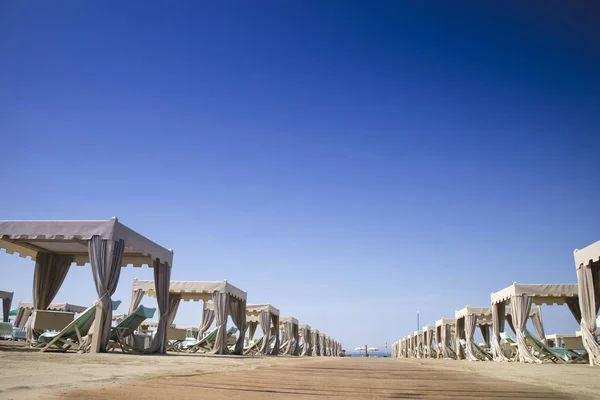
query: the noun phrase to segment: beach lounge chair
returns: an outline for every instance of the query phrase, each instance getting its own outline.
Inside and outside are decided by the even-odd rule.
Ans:
[[[257,354],[261,347],[264,340],[264,336],[248,344],[249,345],[244,348],[244,350],[243,354],[246,355],[253,354]]]
[[[534,336],[526,329],[524,331],[524,335],[527,341],[533,349],[537,352],[537,356],[540,360],[545,361],[549,361],[555,363],[566,363],[570,361],[570,360],[565,354],[561,354],[547,346],[541,341]]]
[[[569,353],[569,357],[572,362],[580,362],[585,363],[589,362],[589,358],[584,346],[583,343],[582,337],[574,337],[576,338],[565,337],[564,339],[563,337],[564,349]]]
[[[505,356],[509,359],[513,361],[517,354],[518,344],[505,332],[501,332],[500,334],[500,338],[504,340],[504,350]]]
[[[208,333],[198,342],[187,347],[186,351],[191,353],[195,353],[199,351],[204,352],[211,351],[216,337],[217,331],[217,327]],[[227,332],[228,343],[231,335],[236,333],[238,331],[236,327],[231,327]]]
[[[12,340],[13,338],[13,327],[11,323],[7,322],[0,322],[0,337],[1,337],[7,340]]]
[[[44,332],[38,338],[38,347],[43,346],[40,352],[44,352],[53,346],[63,351],[67,351],[73,344],[82,345],[83,339],[88,333],[95,318],[96,307],[96,303],[90,307],[78,315],[78,317],[72,321],[58,332]],[[51,316],[56,319],[57,316],[61,318],[59,314],[71,314],[71,320],[73,313],[69,313],[53,311],[44,311],[40,314],[42,317]],[[33,330],[39,328],[38,323],[38,315],[31,321]],[[112,301],[112,307],[114,311],[121,305],[121,300]],[[44,322],[40,322],[48,327]]]
[[[156,311],[156,308],[150,308],[140,305],[129,315],[122,320],[119,324],[112,328],[109,338],[109,350],[113,350],[119,346],[124,354],[126,352],[138,351],[139,350],[125,342],[125,339],[136,331],[145,320],[153,317]]]
[[[478,353],[480,354],[482,358],[491,361],[493,360],[493,356],[488,352],[474,342],[473,341],[473,345]]]

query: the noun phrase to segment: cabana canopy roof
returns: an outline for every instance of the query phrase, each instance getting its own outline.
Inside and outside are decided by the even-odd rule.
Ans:
[[[114,216],[111,220],[103,221],[0,221],[0,249],[5,249],[8,254],[18,253],[23,258],[29,257],[33,260],[36,260],[38,252],[73,255],[75,264],[82,265],[89,263],[88,242],[93,236],[98,235],[103,239],[116,241],[123,239],[125,247],[122,263],[123,266],[132,265],[138,267],[145,265],[153,267],[155,260],[159,260],[161,264],[168,263],[171,267],[173,260],[173,253],[172,249],[166,249],[120,223]]]
[[[578,270],[581,266],[586,265],[590,263],[590,261],[594,263],[600,262],[600,240],[582,249],[576,249],[574,252],[575,263]]]
[[[298,325],[298,321],[296,318],[287,316],[288,317],[281,317],[280,320],[280,324],[282,324],[286,322],[292,322],[293,325]]]
[[[0,291],[0,299],[11,299],[12,301],[13,295],[15,293],[11,292],[5,291]]]
[[[455,319],[461,318],[475,313],[478,318],[491,318],[492,312],[491,307],[475,307],[467,306],[462,309],[455,312]]]
[[[213,292],[227,293],[231,296],[245,301],[247,296],[245,292],[226,281],[215,282],[205,281],[171,281],[170,284],[169,294],[180,294],[183,301],[188,301],[211,300]],[[152,296],[156,296],[155,291],[154,281],[144,280],[139,280],[135,279],[133,283],[133,290],[142,289],[145,294]]]
[[[456,323],[456,319],[454,318],[442,318],[436,321],[436,327],[439,327],[445,325],[455,325]]]
[[[311,330],[311,329],[310,325],[306,324],[300,324],[299,327],[301,329],[306,329]]]
[[[276,308],[270,304],[247,304],[246,309],[248,317],[249,316],[257,316],[259,315],[261,311],[266,311],[270,313],[271,314],[278,316],[280,315],[280,311]]]
[[[509,303],[512,296],[527,295],[531,297],[534,304],[560,304],[564,304],[567,298],[578,297],[578,288],[577,284],[520,284],[516,282],[510,286],[500,291],[491,294],[491,301],[493,305],[502,302]]]
[[[87,309],[88,307],[81,306],[68,303],[52,303],[46,310],[61,311],[72,312],[77,313],[81,313]],[[31,310],[34,308],[32,302],[18,302],[18,308],[22,308],[27,310]]]
[[[572,334],[560,334],[554,333],[556,334],[545,335],[545,338],[549,340],[553,340],[555,341],[562,338],[575,338],[579,336],[576,333]]]
[[[428,326],[424,326],[423,329],[424,332],[431,331],[435,330],[435,326],[434,326],[426,325]]]

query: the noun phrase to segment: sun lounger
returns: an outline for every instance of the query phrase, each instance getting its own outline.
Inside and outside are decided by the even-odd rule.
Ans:
[[[11,323],[7,322],[0,322],[0,337],[3,337],[4,339],[11,340],[13,339],[13,327]]]
[[[504,351],[505,355],[509,360],[513,360],[516,357],[517,353],[518,346],[516,342],[505,332],[501,332],[500,334],[500,338],[504,340]]]
[[[257,354],[261,347],[264,340],[264,336],[256,340],[249,343],[249,345],[244,348],[244,352],[243,353],[244,355],[253,354]]]
[[[126,343],[125,339],[136,331],[145,320],[153,317],[156,311],[156,308],[150,308],[140,305],[129,315],[122,320],[119,324],[112,328],[109,338],[109,349],[114,350],[118,345],[124,353],[139,350]]]
[[[177,352],[181,351],[180,345],[186,340],[187,329],[178,328],[168,328],[167,337],[167,351],[172,351]]]
[[[213,345],[216,338],[217,332],[217,327],[208,333],[200,340],[196,343],[186,347],[187,349],[183,348],[188,352],[193,353],[199,352],[197,351],[206,352],[212,350]],[[229,337],[234,334],[238,331],[236,327],[231,327],[227,332],[227,337],[229,342]]]
[[[562,363],[566,363],[570,361],[570,360],[565,354],[561,354],[547,346],[542,342],[534,336],[526,329],[524,331],[524,335],[526,339],[533,349],[538,353],[537,356],[540,360],[545,361],[549,361],[555,363],[559,362]]]
[[[81,345],[83,342],[83,338],[87,335],[95,317],[96,309],[96,303],[83,312],[75,319],[71,321],[68,325],[58,332],[43,332],[38,338],[38,343],[43,346],[40,352],[44,352],[53,346],[63,351],[67,351],[74,344]],[[44,311],[41,315],[45,317],[43,313],[60,313],[53,311]],[[69,313],[59,312],[65,314],[71,314],[71,320],[73,314]],[[31,324],[35,324],[33,318]],[[39,309],[34,315],[39,312]]]

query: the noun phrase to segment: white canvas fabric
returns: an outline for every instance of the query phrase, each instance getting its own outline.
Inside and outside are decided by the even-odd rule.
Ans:
[[[597,317],[600,307],[600,241],[580,250],[575,250],[574,254],[578,283],[579,311],[581,314],[580,324],[583,343],[590,360],[590,365],[600,365],[600,344],[597,342],[595,334],[597,327]]]
[[[259,353],[261,354],[278,355],[279,353],[279,344],[280,340],[279,335],[279,329],[272,329],[279,326],[279,320],[280,310],[270,304],[248,304],[246,307],[248,323],[252,334],[250,337],[250,341],[254,335],[254,331],[256,327],[255,323],[259,323],[264,336],[266,340],[263,340]],[[270,347],[272,335],[276,335],[275,344],[273,348]],[[256,322],[253,318],[257,317]]]
[[[436,321],[436,328],[440,327],[440,343],[441,345],[437,347],[440,348],[441,357],[448,359],[450,355],[447,348],[451,347],[450,343],[452,342],[452,329],[456,324],[456,319],[452,318],[443,318]]]
[[[318,329],[313,328],[311,334],[312,332],[311,343],[312,343],[311,350],[311,355],[314,356],[320,356],[320,343],[319,341],[320,333]]]
[[[300,324],[299,326],[300,332],[300,336],[302,339],[303,343],[302,350],[300,355],[303,356],[310,356],[311,354],[311,336],[312,338],[311,331],[311,327],[307,324]]]
[[[480,360],[476,357],[475,352],[474,334],[477,326],[485,326],[492,323],[492,311],[491,307],[477,307],[467,306],[462,309],[455,312],[456,326],[456,342],[455,347],[457,350],[457,355],[460,359],[464,358],[470,361],[477,361]],[[460,345],[460,340],[465,340],[464,353],[461,343]]]
[[[522,284],[515,282],[510,286],[498,292],[492,293],[491,298],[491,303],[494,304],[501,302],[510,301],[511,297],[522,295],[527,295],[532,298],[533,304],[547,304],[549,305],[556,304],[560,305],[565,304],[567,298],[573,298],[578,296],[578,284]]]

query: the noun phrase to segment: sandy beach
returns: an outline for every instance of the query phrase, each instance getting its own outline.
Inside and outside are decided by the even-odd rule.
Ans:
[[[446,398],[543,399],[589,399],[600,398],[600,369],[581,365],[532,365],[513,363],[477,363],[437,360],[420,360],[365,358],[263,357],[206,356],[177,354],[163,356],[148,356],[113,354],[82,355],[71,353],[42,354],[30,351],[9,351],[5,345],[1,352],[4,367],[0,379],[0,396],[4,399],[73,398],[108,399],[125,399],[136,397],[159,399],[174,397],[181,399],[198,398],[199,392],[211,399],[255,399],[348,398],[364,399],[405,398],[440,399]]]

